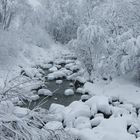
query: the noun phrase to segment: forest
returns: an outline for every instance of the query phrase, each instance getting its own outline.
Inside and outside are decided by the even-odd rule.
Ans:
[[[140,0],[0,0],[0,140],[106,140],[140,140]]]

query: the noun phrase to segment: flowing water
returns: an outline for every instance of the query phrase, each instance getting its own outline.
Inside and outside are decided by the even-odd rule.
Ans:
[[[52,92],[55,91],[55,92],[52,97],[48,97],[43,95],[41,95],[39,99],[35,101],[30,102],[30,103],[26,101],[26,107],[30,107],[28,108],[32,109],[38,105],[42,104],[41,105],[41,107],[48,109],[49,109],[50,105],[53,103],[61,104],[65,106],[69,105],[72,102],[76,100],[80,100],[81,96],[82,95],[75,92],[75,94],[73,95],[68,96],[64,95],[64,91],[67,89],[71,88],[75,91],[74,87],[72,87],[70,86],[74,83],[71,81],[67,81],[69,80],[64,79],[62,84],[58,85],[55,80],[53,81],[48,81],[47,86],[49,88],[46,88],[52,91]]]

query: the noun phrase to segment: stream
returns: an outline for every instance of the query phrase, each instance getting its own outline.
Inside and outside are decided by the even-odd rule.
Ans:
[[[67,80],[67,77],[63,78],[64,77],[59,77],[53,80],[48,80],[46,81],[46,85],[47,89],[51,91],[52,92],[54,92],[53,96],[49,96],[39,95],[39,99],[30,102],[26,100],[24,102],[26,103],[22,106],[24,107],[28,107],[26,108],[32,109],[39,105],[41,107],[46,109],[50,109],[49,108],[52,103],[62,104],[61,105],[67,106],[74,101],[82,99],[81,98],[81,93],[77,93],[76,90],[77,87],[75,87],[75,80]],[[72,95],[66,96],[64,93],[66,89],[72,89],[74,91],[74,95]],[[49,72],[49,69],[41,69],[43,70],[45,74],[44,76],[47,77],[48,73],[49,74],[54,72]],[[63,62],[63,64],[60,63],[59,66],[61,65],[61,68],[65,68],[66,63]],[[56,81],[56,80],[60,80],[60,78],[63,82],[61,84],[57,84]],[[73,74],[79,71],[78,69],[76,72],[71,70]],[[82,87],[84,85],[78,85],[78,87]],[[55,62],[53,62],[53,67],[54,65],[56,66]],[[73,65],[75,65],[74,62]],[[71,60],[73,59],[72,57]],[[59,71],[60,67],[58,70]]]

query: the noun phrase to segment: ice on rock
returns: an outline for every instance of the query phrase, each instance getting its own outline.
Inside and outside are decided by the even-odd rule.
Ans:
[[[14,109],[13,113],[18,117],[23,117],[29,113],[31,111],[29,109],[16,106]]]
[[[39,96],[37,95],[33,95],[29,98],[34,101],[39,99]]]
[[[74,95],[74,93],[73,89],[66,89],[64,93],[64,95],[68,96],[73,95]]]
[[[80,116],[82,117],[78,117],[74,122],[74,127],[78,129],[89,128],[91,128],[91,124],[89,118],[90,117],[86,117]]]
[[[91,109],[93,105],[95,106],[96,104],[97,110],[98,111],[99,111],[105,114],[110,114],[111,112],[111,110],[109,104],[108,98],[104,96],[94,96],[87,101],[84,103],[87,104]]]
[[[53,94],[50,90],[46,89],[40,89],[38,92],[39,95],[50,96],[54,95]]]
[[[61,80],[56,80],[56,84],[62,84],[64,82]]]
[[[54,72],[58,70],[57,67],[53,66],[53,67],[49,69],[49,72]]]
[[[62,123],[58,121],[51,121],[47,123],[47,125],[46,123],[44,127],[45,129],[54,130],[62,129],[63,127]]]

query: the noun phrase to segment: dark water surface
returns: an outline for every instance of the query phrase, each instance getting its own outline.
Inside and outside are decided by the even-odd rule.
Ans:
[[[24,107],[28,107],[28,108],[32,109],[38,105],[39,105],[44,108],[47,109],[49,109],[50,105],[53,103],[61,104],[65,106],[67,106],[72,102],[76,100],[80,100],[81,96],[81,94],[76,93],[76,91],[74,95],[72,95],[68,96],[64,95],[64,91],[67,89],[71,88],[75,91],[75,89],[74,88],[70,86],[70,84],[74,83],[65,79],[62,84],[58,85],[55,80],[53,81],[48,81],[47,86],[49,88],[46,88],[52,91],[52,92],[55,91],[55,92],[52,97],[48,97],[43,95],[41,95],[39,99],[35,101],[30,102],[30,103],[26,101],[25,100],[26,105],[24,105]]]

